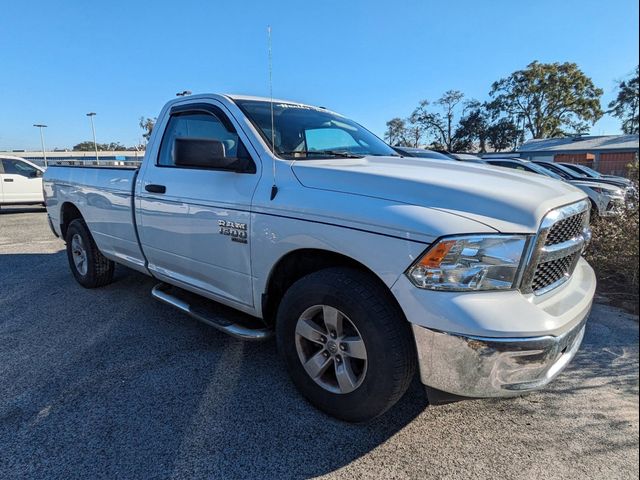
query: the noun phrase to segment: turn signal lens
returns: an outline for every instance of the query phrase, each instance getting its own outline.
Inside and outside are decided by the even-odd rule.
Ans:
[[[419,264],[426,268],[438,268],[456,242],[455,240],[446,240],[438,243],[431,249],[420,259]]]

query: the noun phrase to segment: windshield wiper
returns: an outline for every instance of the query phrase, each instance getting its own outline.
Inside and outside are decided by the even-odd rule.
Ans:
[[[300,150],[296,151],[277,152],[281,155],[290,155],[294,156],[299,155],[307,155],[305,156],[314,155],[326,155],[334,157],[345,158],[361,158],[365,156],[363,155],[355,154],[343,151],[329,150],[315,150],[313,151]],[[294,157],[299,158],[300,157]]]

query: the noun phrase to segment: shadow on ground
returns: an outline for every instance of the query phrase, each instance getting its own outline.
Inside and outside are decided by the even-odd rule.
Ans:
[[[222,478],[256,476],[303,478],[332,472],[377,447],[414,419],[426,407],[426,400],[417,382],[391,413],[365,426],[352,426],[328,417],[309,406],[294,390],[275,351],[275,342],[259,344],[240,342],[151,299],[148,293],[155,282],[144,276],[119,267],[115,283],[103,289],[88,291],[75,284],[68,272],[64,252],[46,255],[0,255],[0,277],[13,279],[0,288],[0,471],[7,477],[132,477],[201,476]]]
[[[46,212],[46,208],[42,206],[10,206],[4,205],[0,207],[0,215],[20,214],[27,213],[39,213]]]
[[[400,403],[383,417],[367,425],[354,426],[328,418],[310,406],[294,390],[275,351],[274,343],[254,344],[238,342],[150,298],[151,279],[119,267],[115,284],[87,291],[75,283],[68,269],[62,242],[51,235],[44,212],[0,216],[0,479],[9,478],[268,478],[304,478],[324,475],[334,478],[498,478],[513,479],[638,478],[638,320],[604,305],[594,305],[582,348],[567,370],[543,391],[515,399],[469,401],[427,409],[420,385],[415,382]]]

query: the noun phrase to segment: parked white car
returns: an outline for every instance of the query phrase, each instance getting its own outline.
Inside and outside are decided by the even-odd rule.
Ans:
[[[0,156],[0,205],[17,204],[44,204],[42,177],[43,177],[44,169],[27,160],[18,157],[10,156]]]
[[[318,408],[347,421],[365,421],[385,412],[404,394],[417,369],[432,401],[442,394],[469,397],[515,396],[545,386],[570,362],[581,344],[596,285],[594,272],[581,255],[590,237],[588,201],[584,193],[565,182],[477,164],[403,157],[359,124],[326,109],[284,100],[209,94],[173,99],[160,113],[140,168],[49,167],[44,177],[47,210],[54,233],[66,240],[70,270],[82,287],[95,288],[111,283],[116,261],[157,279],[151,295],[237,338],[261,340],[274,334],[294,384]],[[249,315],[222,318],[208,307],[212,299]]]
[[[626,197],[625,190],[617,186],[608,184],[600,183],[596,181],[584,181],[576,180],[571,183],[585,192],[592,201],[592,206],[595,205],[595,209],[592,209],[592,213],[604,217],[620,214],[624,210],[626,202]]]

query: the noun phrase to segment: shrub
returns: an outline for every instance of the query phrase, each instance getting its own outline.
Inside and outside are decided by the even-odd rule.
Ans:
[[[632,311],[638,314],[639,264],[639,218],[638,198],[632,199],[620,215],[592,220],[593,238],[585,256],[595,270],[598,278],[598,289],[601,294],[610,299],[612,303]],[[638,185],[638,167],[629,169],[637,189]]]

